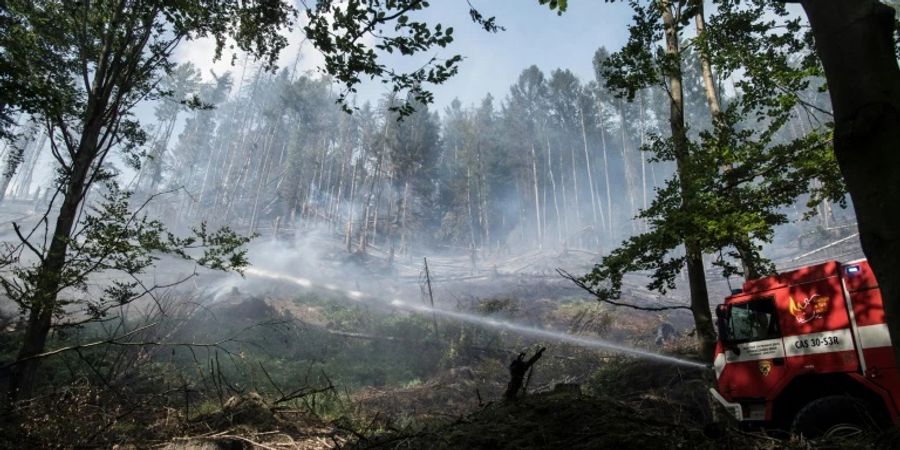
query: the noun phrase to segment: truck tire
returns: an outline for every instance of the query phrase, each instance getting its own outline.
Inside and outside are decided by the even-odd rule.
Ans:
[[[839,440],[852,439],[864,433],[879,429],[878,421],[872,414],[866,403],[856,398],[843,395],[836,395],[819,398],[807,404],[796,414],[791,427],[792,434],[801,435],[807,439],[829,438]]]

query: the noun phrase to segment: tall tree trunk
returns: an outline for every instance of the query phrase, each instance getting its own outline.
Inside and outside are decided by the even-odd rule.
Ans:
[[[900,265],[900,187],[896,177],[900,169],[900,152],[897,148],[900,137],[900,78],[895,51],[893,9],[875,0],[825,1],[801,0],[802,5],[810,21],[818,54],[824,66],[834,113],[834,150],[852,200],[857,217],[862,247],[877,277],[883,298],[886,318],[896,357],[900,362],[900,277],[897,270]]]
[[[4,149],[3,156],[5,162],[2,175],[2,179],[0,179],[0,203],[6,198],[6,191],[9,187],[13,179],[17,173],[22,163],[21,159],[34,137],[31,133],[28,138],[18,137],[11,142],[7,141]],[[19,147],[20,142],[24,147]],[[14,151],[15,155],[12,154]]]
[[[151,170],[149,174],[149,187],[148,192],[152,195],[156,190],[162,179],[163,173],[163,162],[168,149],[168,145],[175,127],[179,115],[177,111],[171,119],[167,122],[162,136],[156,147],[155,151],[152,157],[151,166]]]
[[[696,194],[688,167],[690,157],[684,119],[684,105],[682,75],[680,67],[681,55],[679,45],[679,36],[670,1],[663,0],[659,2],[664,27],[667,55],[675,62],[666,74],[669,83],[670,103],[670,125],[682,199],[682,208],[689,209],[696,200]],[[702,257],[702,250],[697,239],[689,234],[685,238],[685,258],[691,297],[691,308],[695,323],[697,336],[700,344],[700,356],[706,361],[712,361],[716,339],[712,321]]]
[[[31,295],[31,304],[21,347],[17,356],[18,364],[13,366],[10,375],[9,395],[11,399],[23,399],[31,394],[40,359],[28,359],[43,352],[51,328],[53,316],[57,309],[57,296],[62,281],[60,277],[66,261],[66,254],[80,205],[88,187],[87,182],[91,164],[97,153],[97,145],[100,133],[100,118],[91,116],[90,111],[104,111],[100,105],[90,105],[88,109],[88,116],[87,126],[82,136],[72,164],[72,170],[63,191],[63,201],[57,217],[49,249],[38,270],[35,288]]]
[[[630,209],[628,218],[631,224],[633,234],[638,233],[637,221],[632,218],[637,212],[637,203],[635,199],[636,194],[635,177],[634,170],[631,165],[626,129],[625,116],[625,108],[623,99],[619,99],[619,109],[621,117],[621,130],[622,152],[623,166]]]
[[[581,219],[580,206],[578,191],[578,185],[576,157],[576,153],[574,145],[572,145],[571,141],[567,139],[569,142],[572,176],[573,201],[576,219],[575,228],[576,232],[581,228]]]
[[[40,133],[36,140],[32,141],[24,155],[23,167],[19,170],[19,177],[16,188],[16,196],[22,198],[28,198],[35,170],[43,149],[47,141],[47,137],[46,133]]]
[[[547,167],[552,189],[552,193],[554,206],[556,217],[557,238],[558,242],[561,242],[563,237],[563,229],[558,201],[557,188],[554,173],[552,167],[552,158],[549,140],[547,136]],[[564,185],[562,189],[566,189]]]
[[[311,209],[309,213],[313,222],[317,221],[319,208],[318,206],[321,195],[327,185],[325,174],[328,169],[328,148],[325,136],[322,139],[322,153],[319,162],[317,175],[314,178],[314,186],[311,192],[309,205]]]
[[[478,145],[476,154],[477,158],[479,189],[480,220],[483,234],[482,245],[483,251],[490,249],[491,243],[491,226],[489,204],[489,191],[488,184],[486,180],[486,174],[487,170],[484,164],[484,160],[480,144]]]
[[[608,237],[610,241],[614,240],[613,216],[611,196],[611,189],[608,154],[606,136],[602,115],[602,103],[598,101],[598,111],[599,125],[601,140],[601,145],[604,169],[604,175],[605,189],[607,204]]]
[[[224,198],[224,213],[222,217],[224,217],[223,223],[227,224],[231,222],[231,212],[234,205],[243,189],[244,180],[246,178],[254,158],[255,153],[247,150],[244,164],[242,165],[237,177],[232,184],[230,195],[228,195],[227,188]],[[151,188],[155,190],[155,186]]]
[[[713,127],[720,133],[728,133],[722,115],[720,100],[715,86],[713,73],[709,57],[704,46],[700,46],[699,57],[704,88],[708,106],[711,114]],[[741,263],[745,280],[756,279],[762,275],[753,255],[751,238],[745,235],[737,237],[734,246],[739,256]],[[702,1],[697,2],[698,11],[695,17],[695,25],[698,36],[703,34],[705,30],[705,20]],[[732,163],[723,164],[722,170],[727,173],[734,169]]]
[[[198,199],[192,202],[188,212],[189,217],[193,215],[195,211],[199,213],[202,213],[203,202],[205,198],[208,186],[211,181],[212,174],[215,169],[216,165],[214,162],[218,157],[220,152],[215,152],[215,155],[208,155],[209,157],[201,184]]]
[[[560,239],[561,243],[565,246],[571,233],[569,210],[572,207],[569,201],[566,173],[563,169],[566,157],[565,153],[561,150],[558,152],[560,172],[559,179],[561,188],[562,207],[561,212],[565,214],[561,214],[563,226],[562,238]]]
[[[274,158],[272,156],[275,145],[277,132],[281,126],[280,118],[278,123],[274,125],[272,135],[264,151],[264,157],[259,166],[257,172],[256,186],[255,186],[249,226],[249,234],[252,235],[255,231],[258,224],[259,206],[263,186],[268,186],[268,181],[270,177],[271,169]]]
[[[252,124],[256,118],[253,113],[257,111],[249,105],[250,99],[253,99],[262,81],[262,65],[257,69],[257,73],[251,85],[247,104],[240,110],[242,114],[238,131],[238,140],[229,144],[226,156],[222,182],[215,191],[213,204],[214,206],[214,211],[218,212],[220,203],[225,202],[227,192],[233,183],[235,183],[233,174],[237,170],[234,166],[241,156],[241,151],[246,152],[246,141],[252,128]]]
[[[536,220],[538,244],[539,248],[543,248],[543,230],[541,220],[541,211],[537,170],[536,162],[537,163],[536,153],[533,142],[531,146],[532,165],[533,187],[534,191]]]
[[[583,146],[585,160],[591,201],[592,219],[592,226],[595,227],[598,223],[598,210],[596,188],[593,178],[591,163],[586,132],[586,124],[584,111],[582,106],[579,106],[579,111],[581,122],[581,126]]]
[[[332,207],[331,211],[332,221],[331,231],[337,233],[341,223],[341,211],[344,197],[345,173],[350,167],[352,156],[352,145],[346,142],[346,138],[345,136],[341,138],[341,142],[345,147],[346,151],[345,153],[346,157],[341,162],[340,170],[337,187],[337,193],[333,197]]]
[[[409,242],[408,241],[408,215],[409,187],[409,183],[407,180],[404,184],[404,188],[399,212],[400,216],[399,220],[401,229],[401,237],[400,250],[402,254],[406,254]]]
[[[385,187],[384,183],[378,183],[378,186],[374,203],[374,209],[372,233],[372,237],[371,241],[373,245],[377,245],[379,214],[382,196]],[[392,189],[393,184],[394,172],[392,168],[388,174],[388,180],[387,185],[388,189]],[[388,222],[390,225],[391,221],[390,216],[391,212],[389,203],[388,214]]]
[[[466,192],[467,220],[470,236],[470,247],[473,248],[477,247],[476,240],[476,235],[474,225],[474,217],[472,205],[471,184],[471,168],[467,162],[466,169]]]
[[[641,181],[642,203],[642,208],[647,210],[648,206],[647,178],[646,173],[646,159],[643,153],[643,149],[646,142],[646,133],[644,91],[641,91],[638,96],[639,102],[639,119],[640,149],[638,153],[641,165]],[[647,220],[640,220],[644,231],[647,231]]]
[[[219,172],[218,168],[221,157],[228,157],[224,153],[231,149],[227,141],[222,141],[219,146],[212,147],[217,149],[214,158],[210,158],[204,177],[196,204],[198,209],[198,213],[203,213],[202,208],[210,190],[214,189],[213,185],[217,183]],[[240,109],[235,104],[227,121],[219,125],[220,134],[224,127],[234,127],[237,114]],[[241,75],[239,81],[236,92],[240,93],[243,90],[249,55],[245,55],[242,65]]]
[[[387,150],[385,145],[380,153],[378,154],[373,172],[370,177],[372,181],[371,181],[365,203],[360,239],[358,251],[365,253],[367,251],[368,243],[369,219],[373,205],[375,190],[384,157]],[[374,210],[377,218],[377,206]]]
[[[9,187],[10,183],[16,172],[17,167],[11,167],[7,165],[3,168],[3,172],[0,176],[0,204],[6,199],[6,191]]]
[[[346,225],[345,245],[348,253],[352,253],[352,248],[353,218],[357,181],[356,183],[359,163],[352,165],[351,183],[348,204],[348,213]]]

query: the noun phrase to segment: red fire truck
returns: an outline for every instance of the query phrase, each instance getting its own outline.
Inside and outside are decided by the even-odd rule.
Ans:
[[[857,434],[862,429],[897,422],[900,403],[900,377],[884,316],[880,291],[867,260],[843,263],[831,261],[768,277],[745,282],[742,290],[727,298],[716,310],[719,337],[714,364],[718,386],[710,392],[731,414],[744,424],[784,429],[810,437]]]

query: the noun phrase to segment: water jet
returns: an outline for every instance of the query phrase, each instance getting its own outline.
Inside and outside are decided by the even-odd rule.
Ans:
[[[634,357],[687,367],[709,369],[711,365],[636,348],[597,338],[574,335],[558,331],[544,329],[492,318],[409,302],[397,298],[386,300],[354,290],[342,290],[333,285],[324,284],[320,287],[336,292],[341,292],[349,298],[358,301],[364,298],[384,304],[393,308],[419,314],[432,314],[462,322],[493,328],[503,329],[521,335],[545,339],[556,342],[569,344],[591,349],[606,350],[629,355]],[[290,282],[305,288],[312,288],[315,284],[310,280],[254,267],[247,268],[245,273],[252,276]]]

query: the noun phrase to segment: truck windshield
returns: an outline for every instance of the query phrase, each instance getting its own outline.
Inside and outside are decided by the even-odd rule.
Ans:
[[[743,303],[738,303],[731,306],[730,318],[728,324],[727,340],[731,343],[739,343],[770,339],[780,337],[780,332],[777,321],[773,298],[762,298]]]

